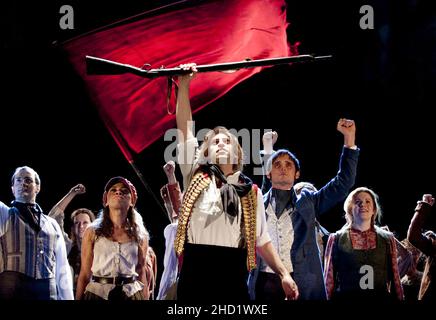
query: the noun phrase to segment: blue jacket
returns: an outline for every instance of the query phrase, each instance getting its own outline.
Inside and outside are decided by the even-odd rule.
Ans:
[[[319,254],[315,231],[315,218],[318,220],[320,215],[326,212],[339,202],[344,200],[353,186],[355,182],[359,151],[347,148],[343,148],[340,161],[338,174],[333,179],[317,192],[311,192],[306,189],[303,189],[299,198],[297,198],[294,204],[294,210],[291,218],[294,231],[294,239],[290,254],[293,267],[293,278],[298,286],[301,300],[326,300],[326,292],[323,277],[323,272]],[[255,289],[256,281],[259,270],[258,268],[251,272],[248,281],[249,290],[251,299],[255,299]],[[272,193],[270,189],[264,196],[264,203],[266,209],[268,207]],[[289,192],[294,192],[293,189]]]

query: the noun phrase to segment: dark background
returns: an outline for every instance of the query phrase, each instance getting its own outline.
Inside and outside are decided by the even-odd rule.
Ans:
[[[197,129],[223,125],[229,128],[272,129],[279,132],[277,147],[290,148],[302,162],[302,181],[310,181],[320,188],[336,174],[343,136],[335,130],[339,117],[355,119],[357,127],[357,144],[361,149],[356,186],[367,186],[379,194],[384,214],[383,222],[401,238],[405,237],[416,201],[425,193],[436,193],[434,142],[434,97],[436,90],[436,3],[430,0],[362,1],[292,1],[288,0],[289,42],[301,41],[300,53],[333,54],[333,60],[311,64],[272,67],[240,84],[223,97],[195,115]],[[77,207],[87,207],[95,211],[100,209],[104,184],[111,176],[124,175],[137,186],[139,196],[138,207],[151,234],[151,244],[158,254],[159,268],[161,273],[164,246],[163,229],[168,222],[118,148],[101,121],[81,82],[64,57],[51,45],[55,41],[62,41],[117,20],[173,1],[124,1],[113,4],[102,1],[65,1],[2,3],[1,8],[1,111],[0,134],[1,138],[0,199],[7,204],[12,200],[10,178],[16,166],[29,165],[40,174],[43,186],[37,200],[47,212],[74,184],[83,183],[87,188],[87,194],[76,197],[67,209],[67,216]],[[164,162],[163,151],[170,144],[161,138],[138,157],[137,162],[152,190],[159,198],[159,189],[166,181],[162,168]],[[59,9],[64,3],[74,7],[75,30],[61,30],[59,26]],[[359,29],[359,7],[372,4],[375,14],[375,30]],[[320,220],[331,232],[343,226],[342,210],[340,204]],[[249,164],[246,171],[250,176],[253,170]],[[434,217],[430,224],[434,229]],[[259,177],[253,179],[260,184]]]

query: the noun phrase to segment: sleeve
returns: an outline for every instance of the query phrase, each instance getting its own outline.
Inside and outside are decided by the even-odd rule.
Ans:
[[[148,247],[146,262],[146,272],[148,283],[148,288],[151,295],[154,299],[154,292],[156,287],[157,271],[157,260],[156,255],[154,251],[151,247]]]
[[[178,162],[183,178],[183,187],[185,191],[189,183],[196,168],[197,159],[198,141],[195,137],[187,140],[183,143],[179,143],[177,146],[177,158]]]
[[[330,300],[333,294],[335,285],[333,258],[333,248],[335,241],[335,234],[330,234],[329,238],[328,239],[325,251],[324,262],[325,269],[324,270],[324,280],[326,288],[327,298]]]
[[[177,216],[176,212],[174,211],[174,207],[171,200],[170,196],[169,192],[170,193],[168,186],[170,185],[166,184],[160,189],[160,194],[163,201],[164,201],[164,205],[170,222],[172,222]]]
[[[54,229],[55,227],[58,237],[55,247],[56,267],[56,283],[58,296],[58,300],[74,300],[73,289],[73,283],[72,279],[71,270],[67,259],[66,246],[59,225],[53,221]]]
[[[268,230],[266,222],[265,208],[264,207],[263,198],[260,189],[258,189],[257,192],[257,215],[256,220],[257,218],[256,229],[256,237],[257,241],[256,243],[257,247],[261,247],[262,246],[271,240]]]
[[[398,259],[397,260],[398,267],[400,278],[404,277],[412,266],[413,262],[413,258],[411,254],[402,243],[395,238],[395,247]]]
[[[7,224],[9,216],[9,210],[10,208],[0,201],[0,236],[3,236],[7,229]]]
[[[164,257],[164,269],[162,273],[158,295],[156,300],[165,300],[170,287],[175,283],[177,279],[178,267],[178,262],[176,254],[173,246],[177,230],[177,223],[174,223],[167,226],[164,230],[164,235],[166,243]]]
[[[169,197],[172,205],[173,211],[172,215],[173,214],[172,218],[175,219],[179,216],[178,215],[182,202],[182,195],[179,183],[178,182],[174,184],[168,184],[167,188],[168,188]]]
[[[393,236],[390,236],[390,251],[393,280],[393,283],[398,300],[404,300],[404,295],[402,286],[400,278],[399,270],[397,260],[397,252],[396,248],[395,239]]]
[[[359,152],[359,149],[355,150],[349,148],[343,147],[339,165],[339,170],[336,176],[317,192],[313,193],[315,208],[316,208],[315,212],[318,219],[320,214],[324,213],[339,202],[345,199],[355,182]]]
[[[267,171],[267,165],[269,160],[272,155],[273,150],[271,153],[266,152],[265,150],[261,150],[260,153],[260,154],[262,161],[262,185],[261,189],[263,194],[265,194],[271,189],[272,185],[271,181],[267,176],[266,169]]]

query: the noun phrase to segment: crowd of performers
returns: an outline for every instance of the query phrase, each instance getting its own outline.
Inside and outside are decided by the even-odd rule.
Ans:
[[[200,146],[192,130],[192,116],[189,98],[189,86],[197,71],[193,63],[181,66],[192,73],[179,77],[176,116],[178,132],[178,165],[183,177],[182,187],[176,179],[176,163],[169,161],[163,168],[169,182],[160,190],[171,223],[164,230],[166,246],[160,287],[156,288],[157,266],[156,256],[149,244],[149,236],[140,214],[135,207],[138,197],[135,186],[127,179],[119,176],[111,178],[103,188],[102,209],[96,217],[90,209],[80,208],[71,213],[71,233],[64,230],[65,210],[75,196],[87,192],[82,184],[75,186],[46,214],[35,201],[41,189],[41,181],[37,172],[28,166],[18,167],[13,174],[11,183],[14,200],[9,207],[0,201],[0,299],[55,300],[176,300],[185,302],[311,300],[435,300],[435,278],[436,233],[425,228],[435,199],[428,193],[419,200],[410,223],[406,239],[399,241],[386,226],[380,226],[381,210],[377,194],[367,187],[354,187],[360,150],[355,142],[356,125],[352,119],[338,119],[337,130],[344,138],[338,173],[327,184],[319,188],[307,182],[299,182],[301,167],[298,158],[288,149],[273,150],[278,137],[277,132],[266,132],[263,137],[264,180],[260,189],[243,172],[243,151],[236,137],[224,127],[217,127],[206,134]],[[320,216],[342,202],[346,222],[340,230],[330,233],[319,224]]]

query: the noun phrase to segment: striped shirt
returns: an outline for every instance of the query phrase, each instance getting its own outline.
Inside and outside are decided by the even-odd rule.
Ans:
[[[67,259],[65,243],[59,226],[55,220],[41,213],[39,220],[39,231],[25,222],[17,208],[14,207],[10,208],[0,201],[0,273],[7,271],[15,271],[26,275],[34,279],[47,279],[56,278],[58,299],[73,299],[71,275]]]

